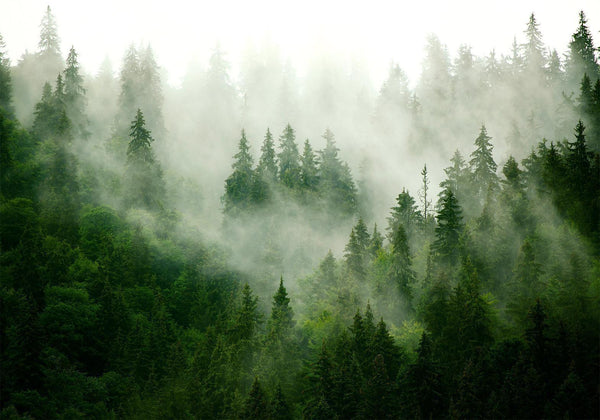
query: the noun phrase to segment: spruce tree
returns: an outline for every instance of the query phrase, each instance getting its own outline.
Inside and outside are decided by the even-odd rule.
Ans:
[[[257,175],[261,177],[267,182],[274,183],[277,181],[278,173],[273,137],[269,129],[267,129],[261,150],[261,155],[256,170]]]
[[[127,158],[130,163],[136,162],[153,163],[155,162],[154,154],[151,147],[151,143],[154,141],[149,130],[145,126],[146,123],[142,111],[138,108],[135,118],[131,123],[129,132],[130,138],[127,151]]]
[[[432,246],[432,248],[441,259],[442,261],[452,264],[456,262],[459,254],[459,242],[463,227],[462,218],[462,212],[455,195],[452,190],[446,189],[444,192],[439,204],[440,208],[437,217],[438,224],[435,230],[436,238]]]
[[[526,36],[526,43],[522,45],[524,52],[524,64],[526,69],[531,72],[537,72],[538,76],[545,66],[544,46],[541,33],[539,29],[539,25],[536,21],[535,16],[532,12],[528,21],[526,30],[524,32]]]
[[[420,193],[420,198],[421,196],[423,211],[422,209],[423,220],[427,221],[431,204],[429,193],[429,188],[430,180],[429,178],[426,163],[421,171],[422,181],[422,185]]]
[[[40,25],[40,40],[38,44],[41,55],[51,55],[60,56],[60,40],[58,35],[56,22],[51,10],[50,6],[47,6],[46,13],[45,13]]]
[[[413,197],[403,188],[401,193],[396,197],[397,206],[391,208],[391,212],[390,217],[387,218],[388,224],[388,237],[391,241],[399,225],[403,225],[406,234],[410,237],[414,232],[415,227],[421,219],[421,215],[418,210],[418,208]]]
[[[253,159],[249,151],[250,148],[243,129],[239,143],[238,152],[234,157],[235,160],[232,166],[234,172],[225,180],[225,194],[222,199],[224,204],[224,209],[225,213],[236,214],[240,211],[250,208],[252,204],[252,197],[255,174],[252,168],[253,164]]]
[[[65,102],[67,114],[73,125],[75,131],[75,135],[85,138],[89,134],[86,129],[87,123],[87,119],[85,111],[85,90],[83,86],[83,78],[80,74],[77,51],[71,46],[66,63],[66,67],[64,71],[64,82]]]
[[[245,402],[241,418],[245,420],[262,419],[268,418],[269,410],[268,400],[263,390],[257,377],[255,377],[250,390],[248,397]]]
[[[279,164],[279,178],[281,183],[288,188],[296,188],[300,182],[300,157],[295,139],[295,133],[292,127],[288,124],[285,128],[279,139],[280,141],[280,153],[278,154]]]
[[[281,277],[278,290],[273,297],[271,316],[268,325],[269,335],[271,339],[281,340],[289,333],[290,329],[294,326],[295,322],[293,320],[293,311],[289,305],[290,299],[284,286],[283,285],[283,278]]]
[[[469,163],[472,175],[472,183],[481,202],[487,194],[488,189],[496,190],[498,186],[498,179],[496,174],[497,166],[493,158],[492,153],[493,147],[490,142],[491,138],[487,134],[486,125],[482,125],[479,135],[475,141],[476,148],[471,155],[471,159]]]
[[[592,36],[587,25],[587,20],[583,11],[579,12],[579,25],[576,32],[572,36],[571,42],[569,44],[569,48],[567,60],[565,64],[568,81],[571,87],[575,87],[585,73],[594,80],[600,76]]]
[[[401,295],[410,307],[412,298],[412,289],[416,277],[415,273],[412,269],[412,259],[405,229],[402,224],[399,224],[396,229],[392,238],[392,246],[390,270],[390,279],[397,287]]]
[[[6,45],[1,34],[0,35],[0,109],[4,110],[7,116],[11,116],[13,112],[12,101],[12,85],[10,64],[10,60],[5,49]]]
[[[309,140],[307,139],[304,144],[303,153],[301,157],[300,180],[301,184],[303,188],[309,191],[316,191],[318,184],[318,178],[316,156],[311,147]]]

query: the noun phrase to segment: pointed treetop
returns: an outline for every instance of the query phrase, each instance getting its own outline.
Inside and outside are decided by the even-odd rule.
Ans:
[[[50,6],[48,6],[40,24],[40,39],[38,46],[42,54],[50,53],[60,55],[60,40],[58,36],[56,22],[51,10]]]

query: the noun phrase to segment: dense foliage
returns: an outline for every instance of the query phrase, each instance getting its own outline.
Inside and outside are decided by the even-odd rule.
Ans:
[[[162,164],[165,145],[159,72],[150,49],[129,48],[122,69],[118,112],[110,138],[91,147],[100,119],[88,107],[74,47],[54,83],[46,82],[27,126],[15,117],[11,72],[22,82],[24,63],[11,69],[0,42],[0,418],[373,418],[598,418],[600,331],[600,77],[594,47],[582,12],[579,27],[572,40],[565,74],[546,55],[534,15],[530,18],[517,74],[543,78],[539,90],[550,89],[554,70],[565,85],[578,73],[580,98],[566,97],[577,117],[567,122],[571,137],[539,140],[520,163],[510,155],[501,166],[493,160],[493,139],[484,125],[472,135],[472,152],[466,160],[457,149],[446,169],[436,209],[432,209],[428,166],[423,167],[420,200],[403,188],[389,214],[385,238],[364,209],[369,207],[367,186],[357,186],[329,128],[323,134],[324,148],[315,152],[308,139],[300,152],[293,127],[288,123],[276,142],[268,128],[257,160],[243,129],[230,174],[224,181],[222,234],[237,242],[245,225],[281,211],[312,212],[328,233],[341,228],[341,221],[353,221],[342,258],[329,251],[309,275],[298,278],[271,274],[284,252],[252,238],[247,242],[268,249],[263,271],[244,271],[234,262],[241,258],[224,245],[205,236],[173,203],[177,193],[191,194]],[[403,102],[426,142],[432,138],[400,69],[394,66],[380,93],[375,119],[385,133]],[[42,23],[39,63],[61,59],[55,20],[48,8]],[[434,89],[445,61],[439,41],[430,40],[429,53],[434,64],[424,76],[424,91],[446,102],[445,92]],[[227,69],[216,50],[211,60],[210,87],[221,101],[228,100]],[[456,96],[469,73],[456,70]],[[428,117],[440,115],[431,101]],[[394,91],[401,91],[407,102],[397,101]],[[463,66],[470,67],[462,49]]]

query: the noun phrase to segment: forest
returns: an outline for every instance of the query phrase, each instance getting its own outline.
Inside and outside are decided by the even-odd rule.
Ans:
[[[42,11],[38,49],[12,64],[0,34],[0,419],[140,418],[267,419],[600,418],[600,48],[595,46],[585,12],[564,19],[574,27],[565,56],[545,44],[535,14],[523,17],[523,32],[515,37],[509,55],[476,56],[466,43],[453,55],[434,34],[427,39],[421,77],[412,85],[399,65],[391,62],[385,82],[374,88],[361,63],[326,53],[300,76],[274,43],[249,47],[236,75],[218,44],[205,65],[192,64],[179,87],[169,85],[150,45],[134,43],[125,51],[117,73],[107,60],[94,75],[84,72],[75,46],[63,51],[57,20],[50,7]]]

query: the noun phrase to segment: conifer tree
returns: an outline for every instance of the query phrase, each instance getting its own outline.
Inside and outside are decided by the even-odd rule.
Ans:
[[[87,137],[88,133],[86,127],[87,123],[87,119],[85,111],[85,90],[83,86],[83,78],[80,74],[77,51],[71,46],[66,63],[66,67],[64,71],[64,86],[65,102],[67,114],[72,123],[77,136]]]
[[[276,160],[276,153],[275,153],[273,137],[269,129],[267,129],[261,150],[261,155],[256,170],[257,174],[265,180],[272,183],[276,182],[278,174],[278,170]]]
[[[128,162],[137,162],[154,163],[155,160],[153,150],[152,152],[151,144],[154,140],[151,135],[150,131],[145,126],[146,123],[142,111],[138,108],[136,115],[130,126],[130,140],[127,151],[127,156]]]
[[[0,35],[0,109],[2,109],[6,112],[8,116],[11,116],[13,112],[12,101],[12,85],[10,65],[10,60],[5,49],[6,45],[1,34]]]
[[[573,87],[580,81],[583,74],[587,74],[590,78],[594,80],[599,77],[599,69],[596,57],[592,36],[587,25],[587,20],[583,11],[579,12],[579,25],[576,32],[572,36],[571,42],[569,44],[569,48],[568,55],[565,67],[569,84]]]
[[[235,213],[240,210],[247,209],[252,205],[252,196],[254,179],[253,160],[249,151],[249,147],[244,130],[242,130],[241,137],[239,143],[239,151],[234,157],[235,160],[232,166],[233,170],[232,174],[228,177],[225,183],[225,195],[223,196],[224,208],[225,213]]]
[[[447,263],[452,263],[456,262],[459,252],[459,241],[463,226],[462,221],[462,212],[457,200],[452,190],[446,189],[440,201],[440,209],[437,216],[437,220],[438,224],[435,229],[436,237],[435,241],[432,246],[432,248],[442,260]]]
[[[280,141],[280,153],[278,154],[279,164],[279,179],[283,185],[289,188],[294,188],[298,186],[300,181],[300,157],[295,139],[295,133],[292,127],[288,124],[285,128],[279,139]]]
[[[316,156],[312,149],[309,140],[307,139],[304,144],[303,154],[302,154],[301,158],[300,179],[302,187],[310,191],[316,191],[318,184],[318,176],[316,160]]]
[[[345,255],[346,265],[353,278],[362,283],[366,278],[366,271],[364,265],[364,249],[361,245],[353,227],[350,234],[349,240],[345,248]]]
[[[391,208],[392,211],[390,217],[387,218],[388,222],[388,237],[391,241],[399,225],[403,225],[405,232],[409,237],[413,234],[416,224],[420,221],[421,217],[414,199],[409,193],[408,191],[403,188],[401,192],[396,199],[397,206]]]
[[[452,166],[444,169],[447,178],[440,183],[442,190],[440,193],[440,197],[443,195],[445,190],[449,189],[458,197],[462,198],[468,193],[469,173],[465,160],[459,150],[457,149],[450,160]]]
[[[257,377],[255,377],[253,382],[247,399],[245,403],[242,415],[242,419],[264,419],[268,418],[269,412],[268,400],[263,390]]]
[[[397,286],[400,293],[410,306],[412,298],[412,288],[416,277],[415,273],[412,269],[412,260],[408,243],[408,239],[403,225],[399,224],[396,229],[392,238],[392,247],[390,271],[390,277],[392,282]]]
[[[539,25],[536,21],[535,16],[532,12],[529,18],[526,29],[524,32],[526,36],[526,43],[522,45],[524,52],[524,64],[526,69],[531,72],[541,72],[545,66],[544,46],[541,33],[539,29]]]
[[[371,235],[371,239],[369,247],[369,250],[372,258],[376,257],[377,253],[382,249],[383,245],[383,237],[379,232],[377,228],[377,224],[375,223],[374,225],[373,232]]]
[[[283,285],[283,279],[281,276],[279,287],[273,298],[271,316],[268,324],[269,334],[272,339],[277,339],[282,340],[292,327],[296,324],[293,320],[293,311],[289,305],[290,299],[284,286]]]
[[[58,35],[56,22],[51,10],[50,6],[47,6],[46,13],[45,13],[40,25],[40,40],[38,45],[41,55],[53,55],[60,56],[60,40]]]
[[[250,287],[246,282],[242,289],[241,303],[234,317],[232,328],[232,338],[237,341],[243,341],[248,342],[253,339],[255,334],[258,330],[259,325],[261,321],[261,317],[258,311],[258,297],[254,296]]]
[[[472,183],[476,190],[478,197],[483,200],[489,189],[496,190],[498,186],[498,179],[496,174],[497,166],[493,158],[492,153],[493,147],[490,142],[491,138],[487,134],[486,125],[482,125],[479,135],[475,141],[476,148],[471,155],[471,159],[469,163],[472,175]]]
[[[423,220],[427,221],[431,204],[431,200],[429,198],[429,188],[430,180],[429,178],[426,163],[421,171],[422,181],[422,187],[420,192],[420,196],[422,201],[423,211],[422,210]]]

